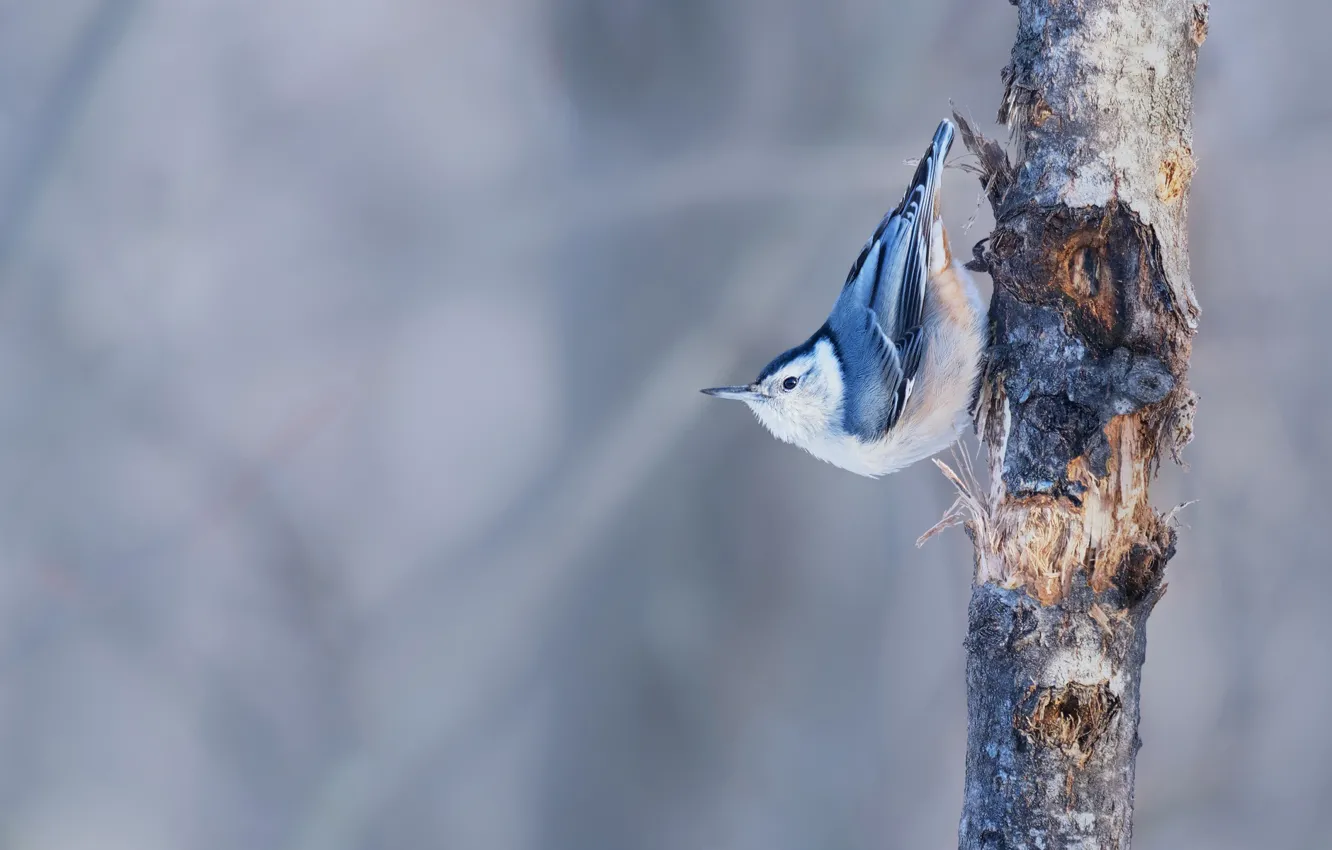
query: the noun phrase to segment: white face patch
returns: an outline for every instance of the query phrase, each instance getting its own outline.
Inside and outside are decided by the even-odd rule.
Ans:
[[[763,397],[748,403],[758,419],[776,438],[808,449],[835,434],[840,434],[843,381],[832,345],[826,340],[818,340],[812,351],[797,358],[765,380],[762,387]],[[791,391],[784,388],[784,383],[790,378],[798,379]]]

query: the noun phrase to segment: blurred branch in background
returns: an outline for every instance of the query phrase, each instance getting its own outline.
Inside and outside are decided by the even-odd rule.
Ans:
[[[426,656],[414,679],[439,683],[421,691],[447,700],[421,699],[400,705],[401,713],[385,725],[385,738],[368,740],[336,765],[304,818],[293,847],[303,850],[338,850],[360,846],[365,828],[424,762],[469,736],[514,697],[514,683],[533,681],[544,656],[537,651],[561,607],[556,598],[578,584],[576,573],[593,566],[588,549],[621,514],[621,505],[659,466],[703,406],[693,386],[701,376],[740,367],[739,345],[767,321],[801,281],[828,225],[795,215],[778,238],[748,253],[742,266],[727,277],[713,312],[677,341],[600,433],[583,441],[582,453],[567,465],[568,476],[553,488],[557,494],[531,527],[505,533],[500,549],[466,566],[473,577],[451,603],[444,631],[429,638],[441,654]],[[450,691],[447,683],[457,680],[489,683],[464,696]],[[413,603],[409,597],[399,607],[410,613]],[[684,185],[700,185],[698,178],[690,175]]]
[[[33,206],[39,198],[42,186],[52,173],[64,147],[63,143],[71,125],[77,118],[97,80],[99,72],[109,59],[128,26],[139,0],[99,0],[70,48],[51,85],[49,94],[43,97],[38,113],[27,129],[20,149],[13,158],[0,191],[0,274],[4,271],[14,244],[21,239],[24,227]]]

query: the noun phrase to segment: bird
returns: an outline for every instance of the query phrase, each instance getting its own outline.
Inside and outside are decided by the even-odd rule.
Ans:
[[[985,346],[987,318],[976,284],[965,267],[953,259],[940,213],[939,192],[945,160],[956,132],[953,123],[942,120],[899,205],[885,215],[851,268],[826,321],[807,340],[775,357],[749,385],[712,387],[701,391],[709,396],[742,401],[777,439],[796,445],[817,458],[862,476],[878,477],[892,473],[949,447],[970,423]]]

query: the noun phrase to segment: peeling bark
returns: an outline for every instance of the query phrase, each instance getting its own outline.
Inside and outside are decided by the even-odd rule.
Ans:
[[[1206,33],[1208,4],[1183,0],[1019,0],[1019,27],[998,118],[1013,132],[1015,159],[958,118],[965,142],[980,158],[981,180],[995,213],[996,230],[976,248],[971,266],[992,275],[991,346],[976,418],[989,452],[990,491],[964,493],[977,560],[967,639],[969,731],[964,807],[959,834],[960,848],[1129,848],[1140,683],[1148,615],[1164,591],[1163,572],[1176,544],[1172,523],[1149,504],[1149,486],[1162,455],[1176,459],[1191,437],[1196,396],[1187,387],[1187,368],[1198,311],[1188,267],[1186,205],[1194,164],[1191,149],[1191,97],[1198,49]]]

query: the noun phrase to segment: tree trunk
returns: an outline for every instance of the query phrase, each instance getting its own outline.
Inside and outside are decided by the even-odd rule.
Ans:
[[[1016,160],[958,119],[967,145],[981,157],[982,182],[995,212],[996,230],[975,249],[974,267],[993,275],[992,344],[977,410],[978,426],[989,451],[989,491],[963,488],[977,560],[966,645],[969,723],[964,807],[958,836],[960,848],[1129,848],[1141,669],[1145,657],[1147,616],[1165,589],[1161,576],[1176,544],[1171,519],[1150,507],[1147,488],[1162,455],[1175,458],[1191,437],[1195,398],[1185,378],[1198,311],[1188,271],[1185,206],[1192,173],[1191,98],[1198,47],[1206,35],[1208,4],[1184,0],[1020,0],[1018,31],[998,118],[1012,130]]]

